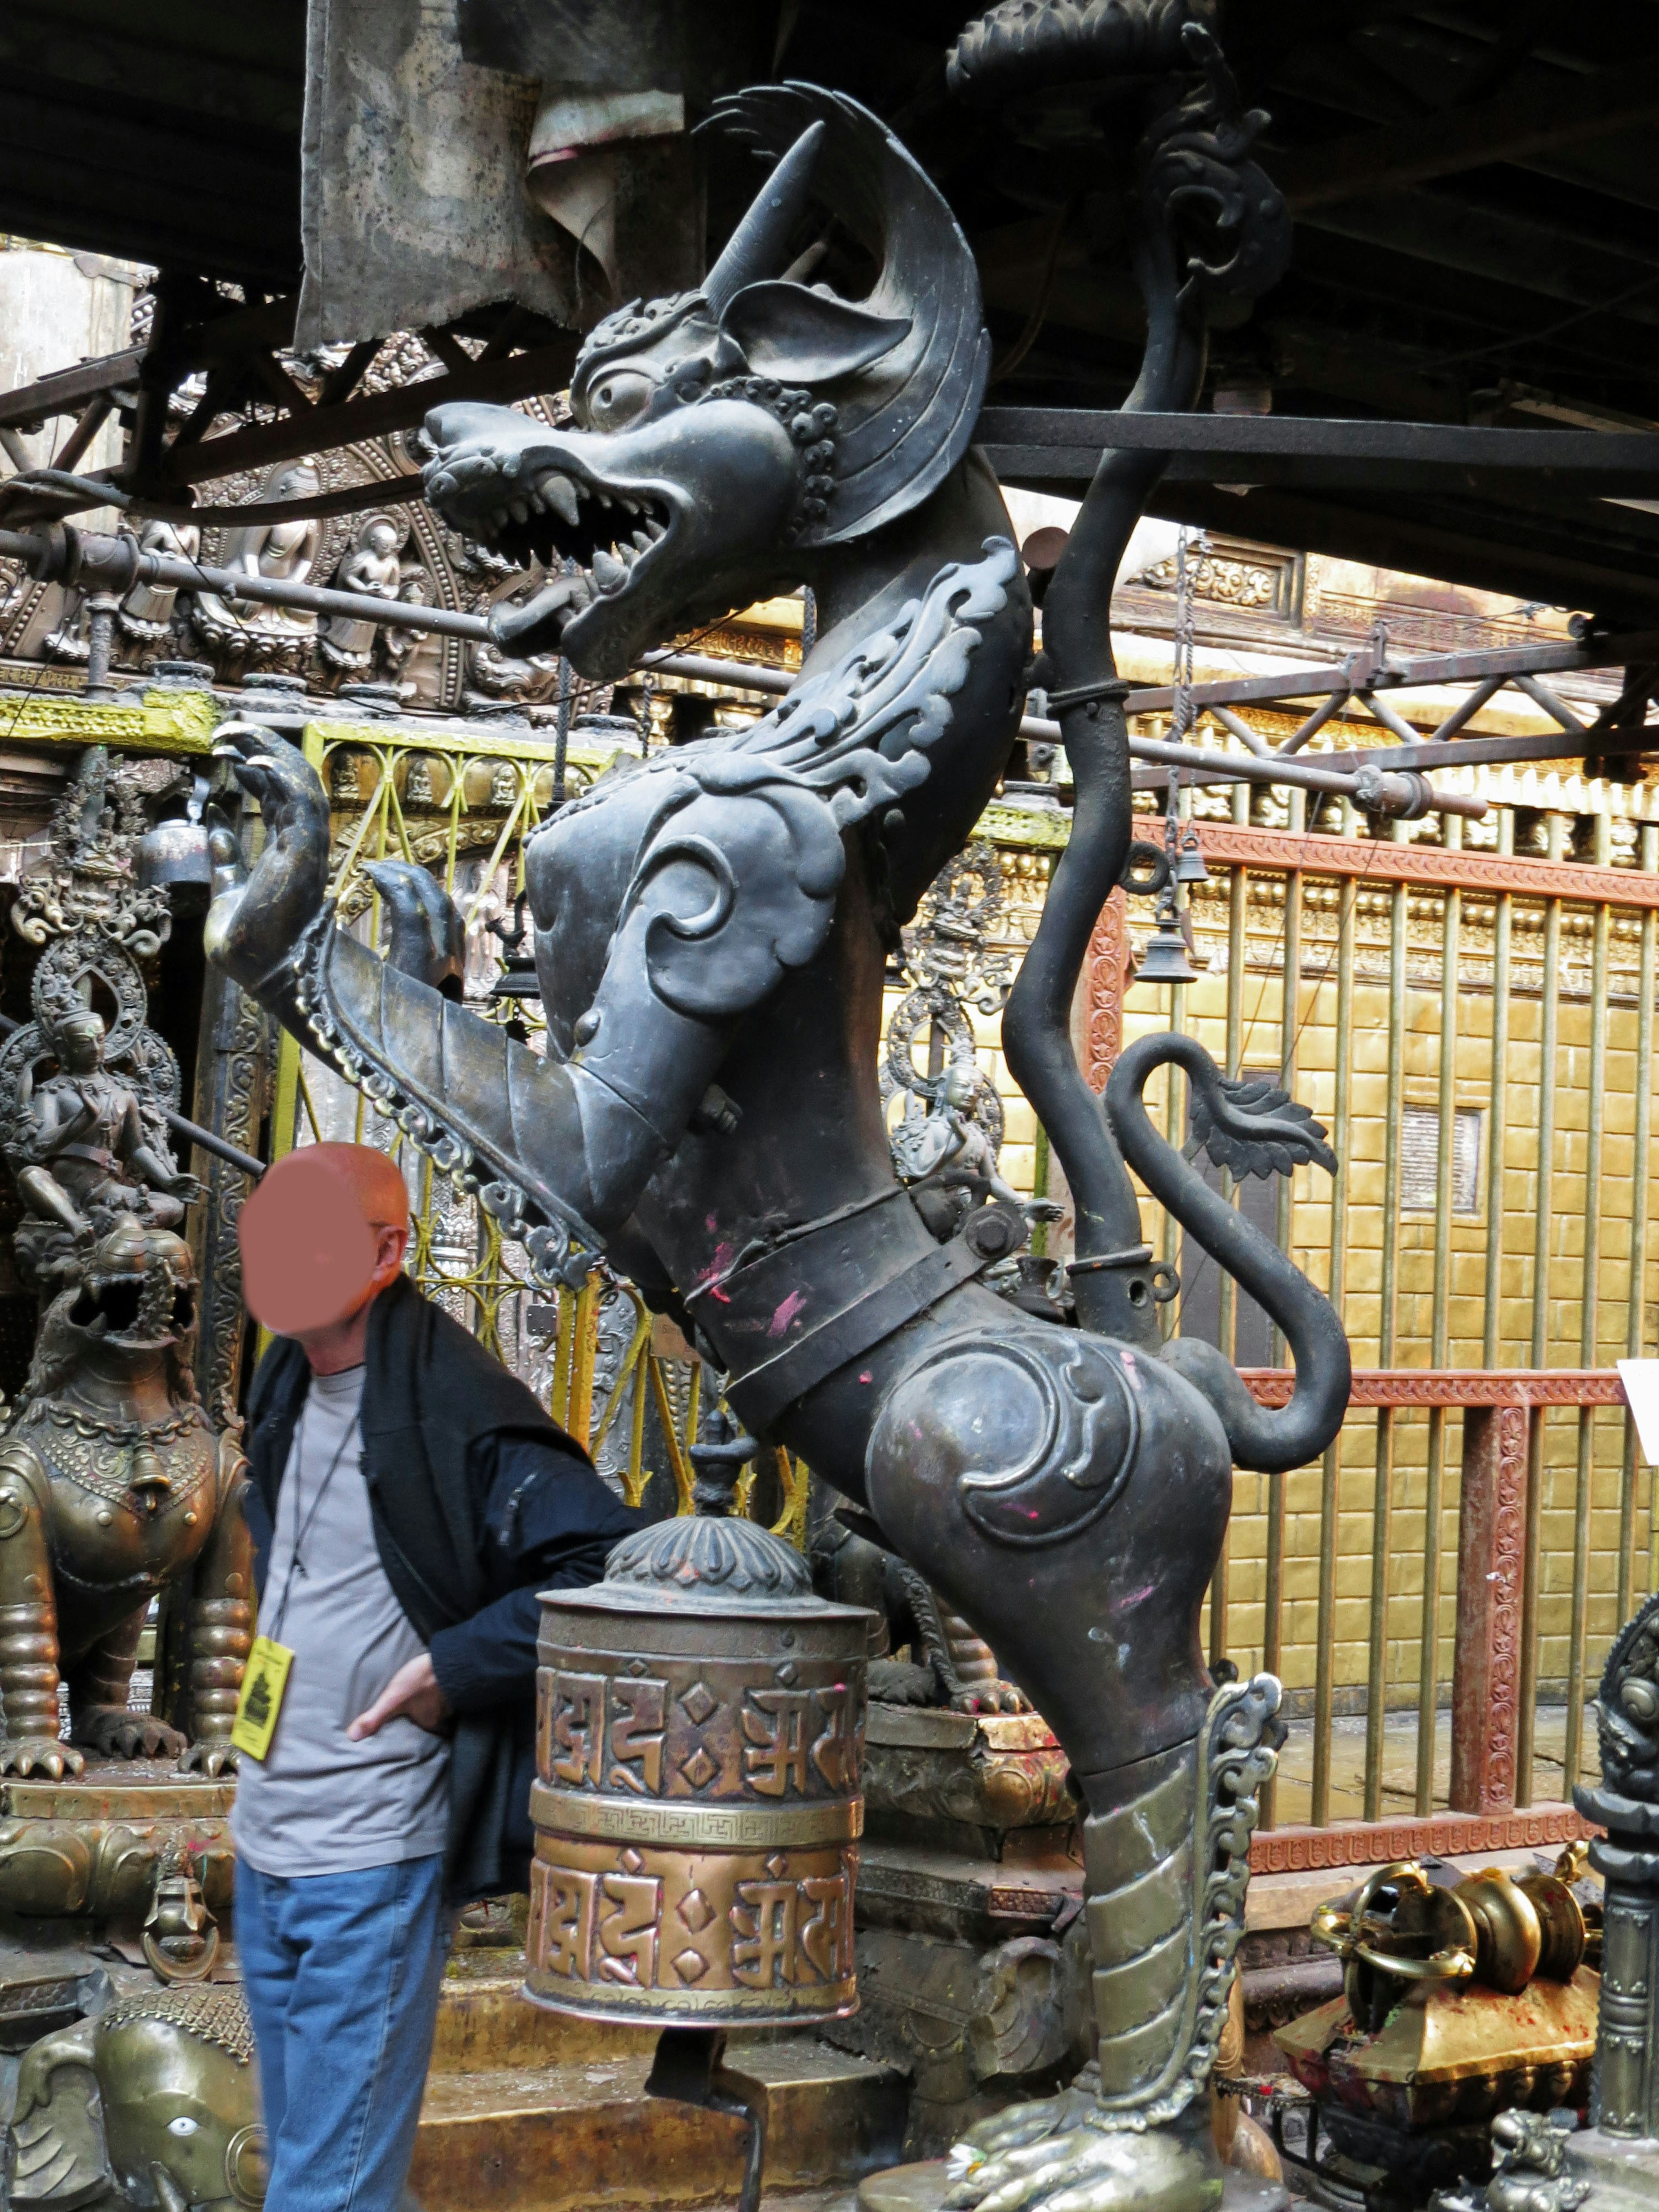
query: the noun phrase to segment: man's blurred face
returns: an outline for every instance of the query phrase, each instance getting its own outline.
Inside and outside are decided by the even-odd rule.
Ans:
[[[238,1222],[245,1301],[254,1317],[274,1334],[301,1339],[350,1318],[398,1273],[407,1238],[407,1198],[398,1171],[384,1156],[366,1146],[319,1144],[289,1154],[270,1169],[244,1206]]]

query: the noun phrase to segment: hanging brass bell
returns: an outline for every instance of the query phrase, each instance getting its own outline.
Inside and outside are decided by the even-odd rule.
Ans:
[[[544,1598],[541,1637],[527,1990],[540,2003],[586,2016],[665,2027],[799,2025],[844,2016],[854,2008],[853,1899],[860,1832],[867,1614],[814,1596],[805,1559],[782,1539],[729,1511],[732,1486],[752,1442],[720,1438],[696,1449],[698,1511],[639,1530],[614,1550],[600,1585]]]
[[[1159,899],[1154,931],[1148,939],[1137,969],[1136,981],[1154,984],[1193,982],[1198,976],[1188,957],[1187,944],[1174,905],[1172,895],[1167,890]]]
[[[1175,869],[1175,880],[1183,884],[1207,883],[1211,880],[1205,863],[1200,844],[1195,831],[1188,830],[1182,840]]]
[[[135,856],[136,878],[143,888],[164,890],[173,896],[178,911],[192,910],[206,905],[214,878],[210,830],[203,818],[209,787],[205,775],[196,775],[184,819],[167,819],[151,828],[138,842]]]

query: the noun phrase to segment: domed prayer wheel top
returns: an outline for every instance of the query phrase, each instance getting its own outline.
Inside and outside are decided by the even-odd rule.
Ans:
[[[744,1439],[697,1447],[699,1513],[643,1528],[616,1548],[601,1585],[543,1597],[527,1990],[555,2008],[647,2025],[804,2024],[844,2015],[854,2008],[853,1900],[860,1826],[867,1614],[816,1598],[803,1557],[769,1531],[721,1511],[743,1457]]]

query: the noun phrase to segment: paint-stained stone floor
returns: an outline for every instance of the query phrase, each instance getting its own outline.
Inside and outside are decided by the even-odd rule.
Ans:
[[[1417,1805],[1418,1725],[1414,1711],[1389,1714],[1383,1733],[1381,1816],[1413,1815]],[[1364,1818],[1366,1724],[1364,1717],[1338,1717],[1333,1723],[1329,1819],[1335,1821]],[[1280,1757],[1273,1814],[1276,1826],[1304,1825],[1311,1819],[1315,1728],[1310,1719],[1291,1721],[1289,1738]],[[1568,1796],[1563,1772],[1567,1707],[1540,1707],[1536,1724],[1533,1802],[1558,1803]],[[1443,1810],[1448,1802],[1450,1765],[1450,1713],[1443,1711],[1437,1717],[1431,1807]],[[1593,1711],[1587,1706],[1582,1751],[1583,1778],[1593,1782],[1600,1772]]]

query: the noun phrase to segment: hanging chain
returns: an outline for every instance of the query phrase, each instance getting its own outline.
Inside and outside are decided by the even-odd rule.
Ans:
[[[1176,556],[1176,604],[1171,738],[1176,744],[1187,742],[1194,725],[1194,597],[1189,556],[1189,531],[1185,525],[1178,530]],[[1165,833],[1166,850],[1172,869],[1177,855],[1179,835],[1179,805],[1182,771],[1172,764],[1167,786]]]

